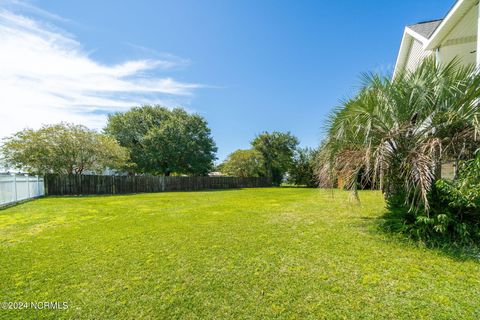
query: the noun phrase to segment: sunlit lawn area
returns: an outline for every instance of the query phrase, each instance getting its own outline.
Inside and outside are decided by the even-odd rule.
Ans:
[[[378,220],[385,211],[381,193],[369,191],[361,192],[361,206],[351,202],[348,192],[293,188],[272,188],[221,191],[164,193],[123,196],[70,198],[45,198],[0,211],[0,301],[68,301],[67,310],[0,310],[0,319],[42,318],[129,319],[141,318],[162,319],[187,318],[216,319],[233,318],[330,319],[342,318],[411,319],[415,318],[454,319],[480,318],[480,263],[473,260],[461,260],[437,250],[425,249],[395,238],[378,230]]]

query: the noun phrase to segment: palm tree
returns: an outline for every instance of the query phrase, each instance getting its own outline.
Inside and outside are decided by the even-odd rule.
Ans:
[[[319,174],[319,181],[331,181],[334,175],[342,176],[348,187],[356,192],[359,181],[371,181],[373,185],[382,189],[388,201],[394,202],[399,200],[408,204],[412,210],[422,208],[428,213],[429,207],[428,196],[434,181],[440,177],[441,161],[456,160],[471,156],[479,144],[480,116],[479,102],[480,94],[480,76],[472,66],[464,67],[456,60],[442,66],[432,58],[427,58],[415,71],[407,71],[396,75],[394,79],[372,74],[363,75],[363,84],[357,96],[345,102],[331,114],[327,126],[327,136],[320,153],[321,168]]]

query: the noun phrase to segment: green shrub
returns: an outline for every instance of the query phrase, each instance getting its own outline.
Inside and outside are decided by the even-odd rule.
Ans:
[[[308,148],[299,148],[295,153],[292,165],[288,172],[288,177],[287,182],[291,184],[299,186],[316,187],[318,186],[317,179],[315,172],[316,170],[317,150]]]
[[[461,245],[471,245],[480,241],[480,153],[478,153],[476,158],[472,160],[466,161],[460,165],[457,180],[446,180],[442,179],[436,181],[430,195],[431,208],[430,212],[419,215],[415,215],[413,219],[405,219],[405,228],[414,238],[435,244],[449,242]]]

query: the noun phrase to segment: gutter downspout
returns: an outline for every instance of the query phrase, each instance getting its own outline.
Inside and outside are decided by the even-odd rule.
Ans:
[[[435,57],[437,66],[439,66],[441,64],[440,51],[440,47],[437,47],[435,50]]]

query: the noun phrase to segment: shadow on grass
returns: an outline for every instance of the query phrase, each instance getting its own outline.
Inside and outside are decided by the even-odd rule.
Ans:
[[[293,189],[316,189],[316,187],[311,187],[304,185],[280,185],[279,188],[286,189],[292,188]]]
[[[31,202],[38,199],[44,198],[46,196],[37,196],[39,197],[34,197],[22,200],[20,200],[6,204],[4,204],[0,205],[0,211],[13,207],[26,203]]]
[[[399,241],[407,245],[436,251],[457,261],[474,261],[480,263],[480,246],[476,245],[462,245],[446,237],[442,237],[438,236],[433,239],[427,240],[421,239],[414,233],[413,229],[408,226],[414,223],[413,222],[415,218],[413,214],[405,213],[407,209],[403,208],[389,208],[386,213],[382,216],[374,219],[375,227],[376,231],[387,235],[390,240],[395,241]]]

